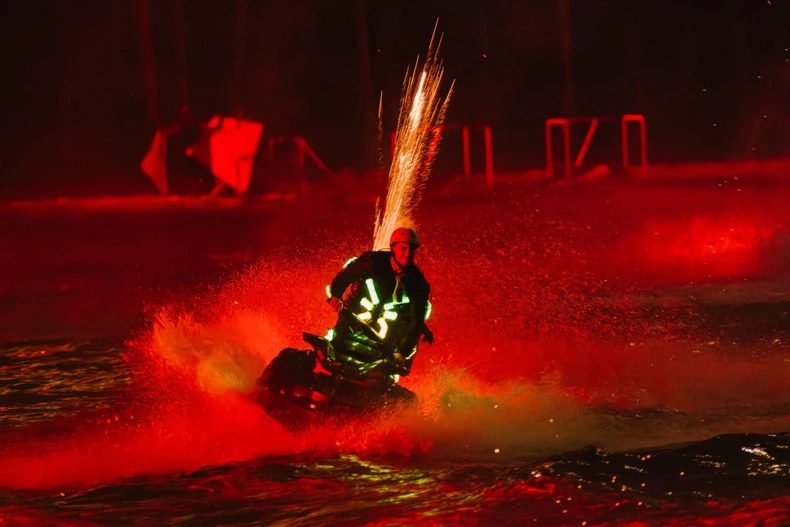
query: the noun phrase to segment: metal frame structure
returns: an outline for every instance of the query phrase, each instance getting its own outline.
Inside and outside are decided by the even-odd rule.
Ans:
[[[297,175],[298,195],[303,195],[307,189],[306,185],[304,172],[305,164],[305,155],[307,155],[319,169],[327,175],[331,175],[332,172],[317,155],[304,137],[296,135],[292,136],[273,136],[268,138],[268,156],[270,160],[274,158],[275,146],[287,142],[291,142],[295,144],[297,148]]]
[[[553,127],[561,127],[563,139],[563,171],[565,179],[569,181],[572,177],[573,170],[581,168],[584,159],[600,122],[605,121],[616,120],[618,117],[595,117],[571,118],[551,118],[546,120],[545,125],[546,153],[546,174],[549,179],[554,179],[554,153],[552,135]],[[622,159],[623,169],[628,173],[637,173],[643,177],[647,175],[647,149],[646,122],[644,116],[640,114],[624,114],[620,119]],[[631,165],[629,155],[628,132],[628,125],[631,121],[638,123],[640,132],[640,160],[639,165]],[[570,126],[574,123],[589,123],[585,137],[573,163],[571,163],[571,149]]]

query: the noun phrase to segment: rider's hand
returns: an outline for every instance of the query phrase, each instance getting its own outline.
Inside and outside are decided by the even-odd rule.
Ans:
[[[340,312],[344,306],[343,301],[340,299],[336,297],[332,296],[327,301],[330,307],[336,312]]]
[[[395,362],[402,366],[405,364],[405,357],[401,354],[397,352],[396,351],[393,355],[393,360],[394,358]]]

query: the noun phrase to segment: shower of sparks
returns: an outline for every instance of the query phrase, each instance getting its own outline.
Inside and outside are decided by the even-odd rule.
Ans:
[[[412,212],[419,200],[420,194],[430,172],[430,168],[437,151],[441,128],[453,88],[452,84],[444,100],[438,95],[443,73],[443,64],[437,58],[441,42],[441,36],[435,46],[436,27],[430,43],[425,63],[420,71],[418,58],[413,71],[408,71],[404,80],[403,95],[396,133],[393,158],[388,177],[388,189],[385,206],[382,213],[377,202],[374,232],[374,250],[388,248],[390,232],[399,227],[414,227]]]

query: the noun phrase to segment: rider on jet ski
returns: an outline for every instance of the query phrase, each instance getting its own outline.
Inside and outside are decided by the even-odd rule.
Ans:
[[[421,335],[424,342],[433,343],[433,335],[424,322],[430,314],[430,285],[414,262],[415,253],[420,245],[416,232],[410,228],[397,228],[390,236],[390,250],[369,251],[349,261],[333,280],[328,290],[330,307],[339,313],[339,319],[329,338],[334,349],[350,359],[363,361],[371,355],[387,354],[399,366],[401,375],[408,375]],[[368,326],[379,338],[374,340],[359,329],[361,322]],[[343,296],[350,285],[350,291],[344,300]]]
[[[422,273],[414,264],[414,256],[419,244],[415,230],[407,228],[398,228],[391,235],[390,250],[366,252],[348,262],[329,287],[328,303],[339,315],[338,322],[325,338],[304,332],[305,341],[313,346],[310,350],[286,348],[266,366],[257,383],[257,399],[267,412],[287,426],[298,428],[317,414],[366,412],[395,402],[408,403],[416,399],[416,395],[398,384],[398,377],[409,373],[420,336],[428,343],[433,343],[433,335],[424,323],[430,313],[430,287]]]

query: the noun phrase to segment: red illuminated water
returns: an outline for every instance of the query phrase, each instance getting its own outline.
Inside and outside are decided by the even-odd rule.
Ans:
[[[371,420],[328,423],[302,435],[285,431],[245,396],[265,364],[283,347],[299,345],[301,331],[322,332],[334,322],[324,303],[324,286],[348,257],[368,247],[371,205],[345,210],[342,218],[317,205],[291,209],[179,212],[5,212],[3,221],[16,227],[11,261],[5,263],[2,302],[7,313],[0,362],[0,505],[0,515],[10,522],[95,524],[129,521],[140,523],[368,523],[488,524],[492,522],[587,525],[650,522],[672,525],[781,523],[786,520],[790,460],[787,314],[789,297],[783,296],[786,224],[775,189],[746,188],[747,197],[716,194],[720,188],[587,187],[583,189],[511,189],[510,196],[436,198],[425,203],[420,220],[425,248],[417,257],[434,290],[434,346],[422,348],[406,385],[420,396],[417,408]],[[61,236],[44,245],[34,241],[58,224]]]

